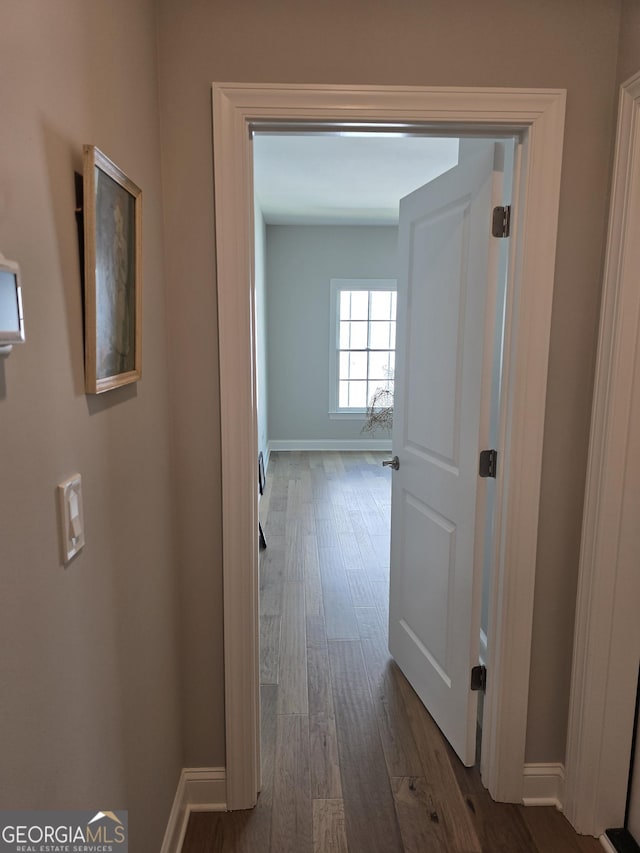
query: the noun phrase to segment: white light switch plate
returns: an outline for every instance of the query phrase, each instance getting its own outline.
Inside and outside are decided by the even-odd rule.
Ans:
[[[63,562],[68,563],[81,549],[85,545],[81,474],[76,474],[58,485],[58,492],[60,504],[60,515],[62,552]]]

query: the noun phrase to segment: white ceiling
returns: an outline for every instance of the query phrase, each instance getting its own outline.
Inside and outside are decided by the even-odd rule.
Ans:
[[[342,135],[308,134],[285,135],[255,134],[254,139],[254,183],[256,200],[268,224],[397,224],[399,199],[458,163],[458,139],[384,135]]]

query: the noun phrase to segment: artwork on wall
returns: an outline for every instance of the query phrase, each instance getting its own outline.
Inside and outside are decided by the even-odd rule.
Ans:
[[[138,380],[141,375],[141,322],[142,318],[141,221],[142,192],[120,169],[95,146],[85,145],[84,150],[83,187],[85,282],[85,391],[97,394]]]

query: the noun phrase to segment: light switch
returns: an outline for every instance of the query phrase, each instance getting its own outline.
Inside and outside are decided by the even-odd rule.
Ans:
[[[60,514],[62,553],[64,564],[68,563],[80,550],[85,545],[81,474],[76,474],[58,485],[58,491],[60,503]]]

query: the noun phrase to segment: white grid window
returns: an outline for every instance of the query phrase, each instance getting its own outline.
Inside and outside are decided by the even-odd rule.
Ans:
[[[335,324],[335,335],[332,348],[332,366],[331,411],[338,413],[364,413],[378,388],[393,391],[395,363],[396,305],[396,280],[360,280],[332,280],[332,314]]]

